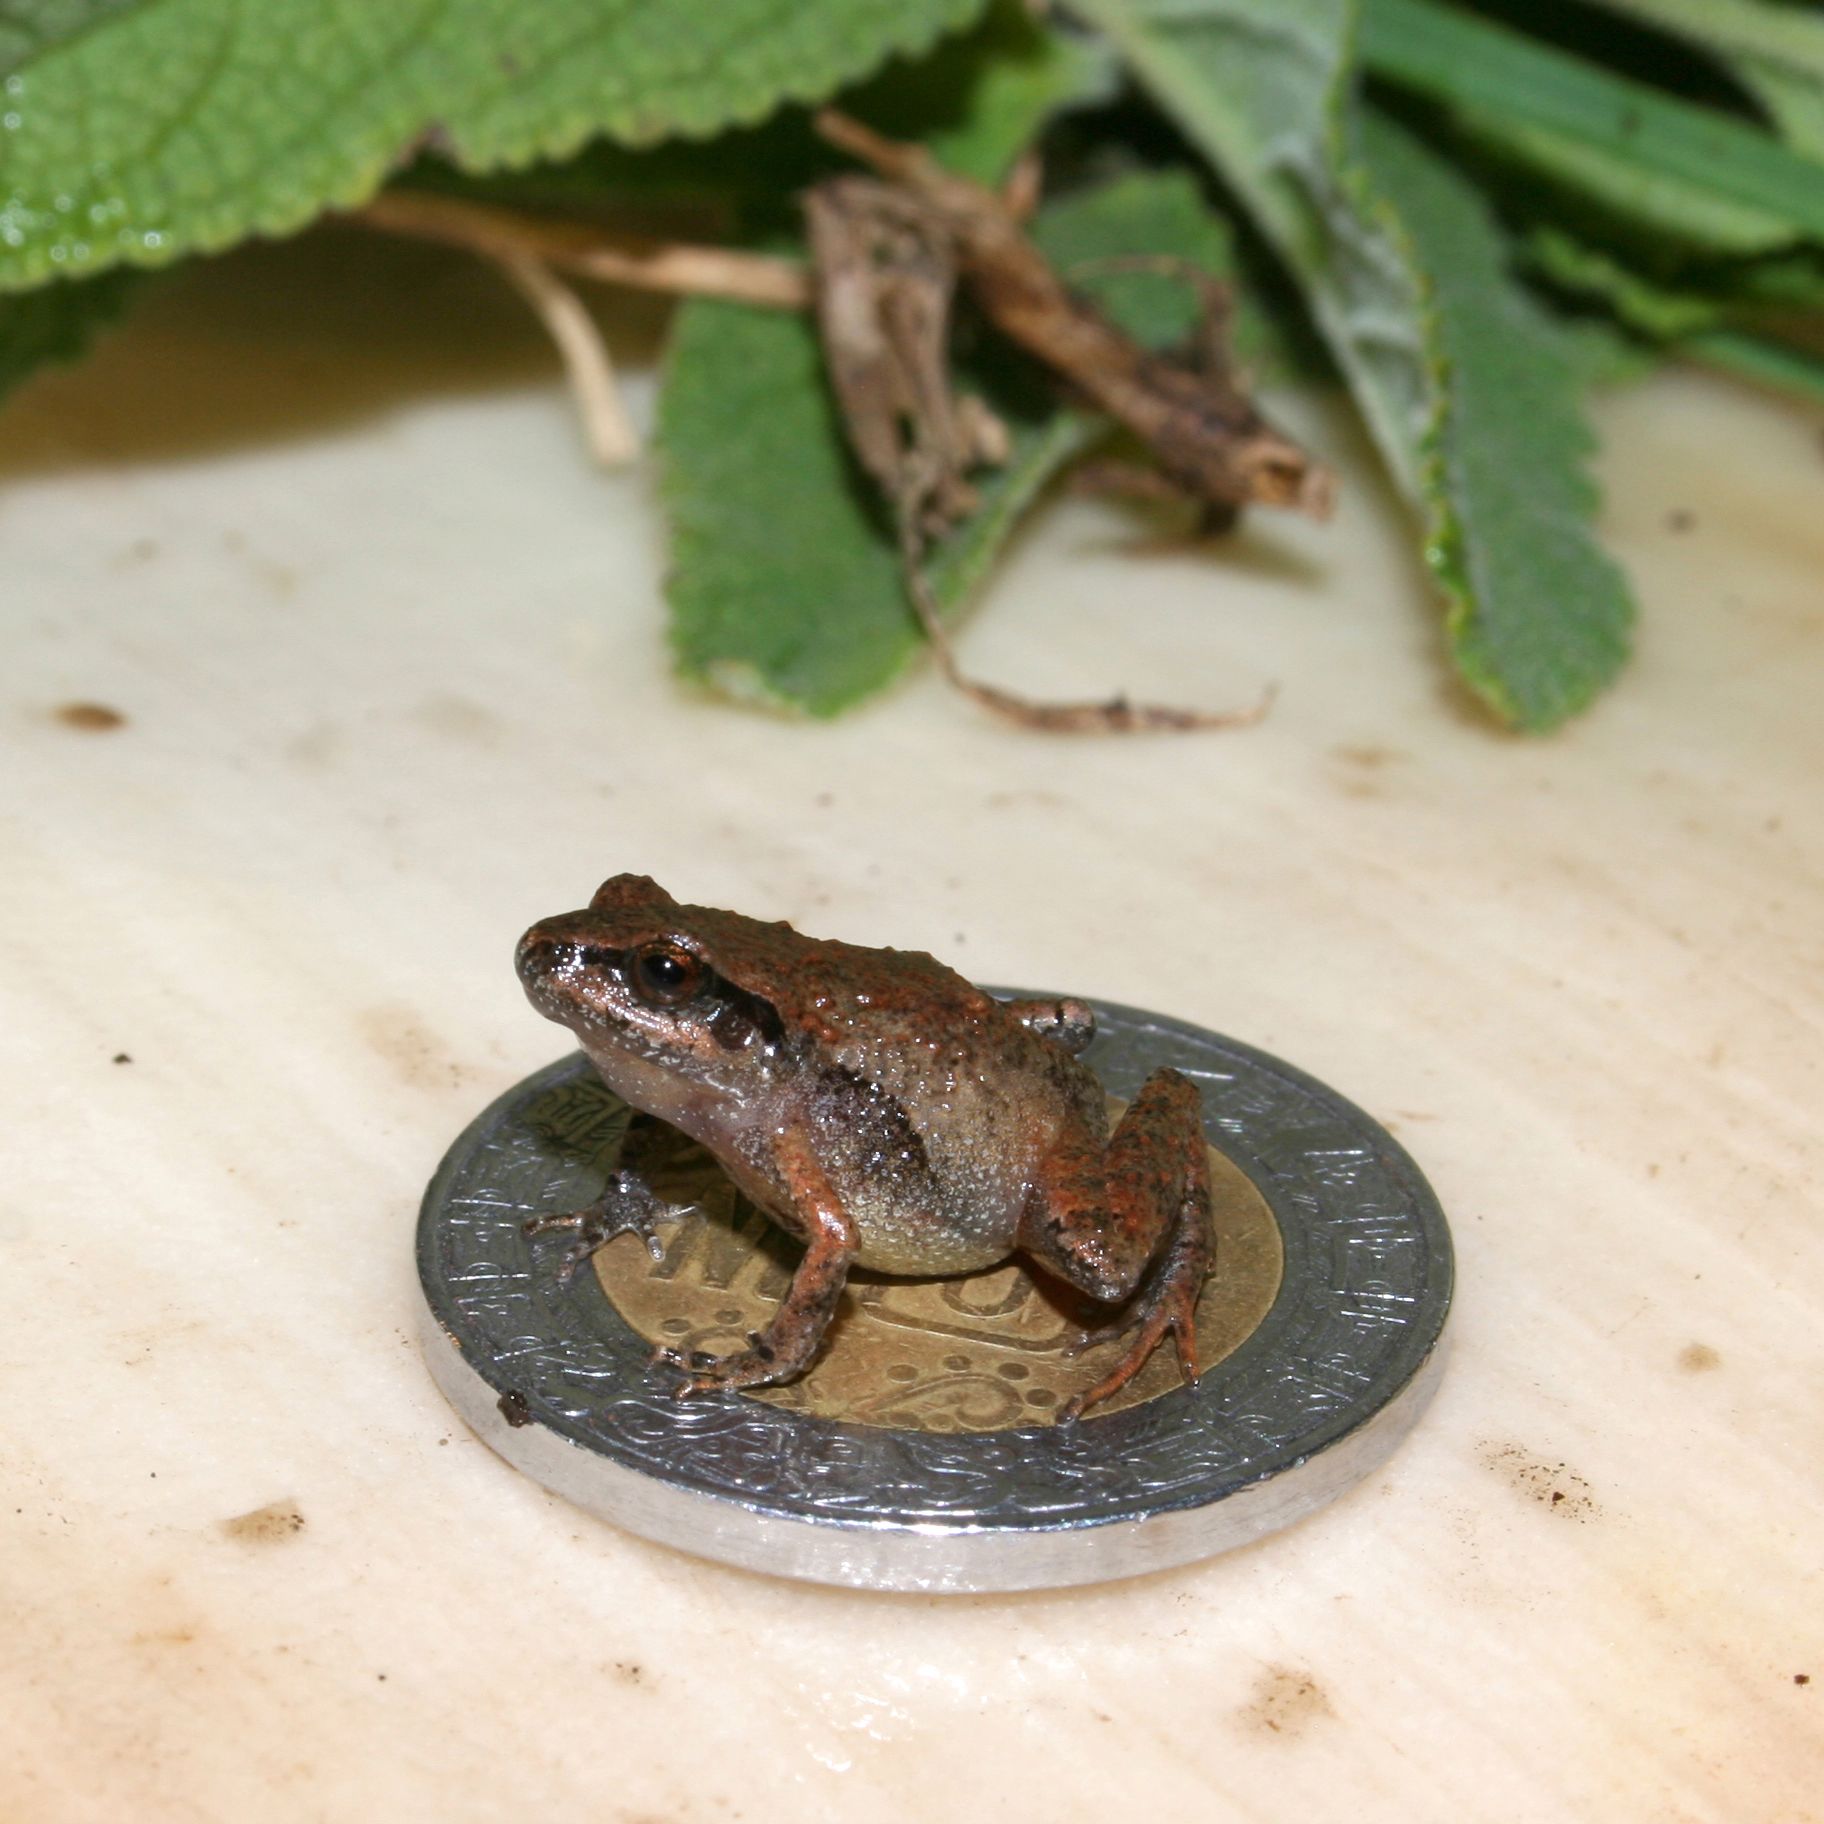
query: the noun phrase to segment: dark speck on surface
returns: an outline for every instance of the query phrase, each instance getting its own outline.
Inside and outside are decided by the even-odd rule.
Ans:
[[[502,1394],[497,1403],[498,1409],[508,1425],[518,1429],[533,1422],[529,1405],[523,1393],[510,1389]]]
[[[128,719],[123,712],[109,705],[87,701],[73,701],[62,705],[54,712],[57,720],[67,727],[82,732],[98,733],[114,731],[126,725]]]
[[[116,1065],[130,1065],[133,1061],[132,1056],[123,1050],[113,1055],[111,1062]]]

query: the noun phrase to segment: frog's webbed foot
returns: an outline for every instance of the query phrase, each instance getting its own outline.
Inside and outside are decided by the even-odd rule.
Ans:
[[[1185,1384],[1194,1383],[1200,1372],[1196,1348],[1195,1311],[1211,1262],[1206,1222],[1200,1209],[1192,1220],[1182,1220],[1156,1268],[1132,1299],[1108,1324],[1086,1333],[1069,1351],[1073,1356],[1133,1333],[1133,1341],[1101,1381],[1070,1399],[1058,1412],[1058,1423],[1074,1422],[1089,1407],[1109,1398],[1137,1374],[1168,1335],[1174,1340]]]
[[[684,1378],[672,1389],[673,1398],[686,1399],[697,1395],[767,1385],[791,1378],[808,1365],[820,1338],[813,1336],[805,1349],[783,1353],[769,1342],[767,1334],[751,1333],[748,1348],[722,1357],[699,1351],[686,1352],[663,1346],[653,1352],[650,1365],[679,1371]]]
[[[653,1227],[656,1221],[680,1218],[696,1206],[670,1204],[658,1197],[638,1174],[623,1167],[611,1173],[602,1196],[588,1206],[571,1213],[528,1219],[522,1226],[528,1238],[561,1230],[575,1230],[578,1240],[563,1255],[558,1272],[558,1283],[566,1287],[601,1246],[622,1232],[631,1232],[640,1236],[655,1261],[663,1258],[663,1246]]]

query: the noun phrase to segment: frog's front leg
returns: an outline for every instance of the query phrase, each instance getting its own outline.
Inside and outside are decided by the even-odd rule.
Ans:
[[[1173,1336],[1186,1380],[1196,1378],[1195,1307],[1211,1261],[1208,1161],[1201,1123],[1201,1099],[1193,1082],[1166,1067],[1150,1075],[1103,1149],[1084,1137],[1064,1142],[1049,1159],[1043,1190],[1021,1220],[1016,1244],[1068,1282],[1106,1303],[1130,1302],[1113,1325],[1085,1340],[1092,1345],[1132,1329],[1137,1333],[1129,1349],[1104,1378],[1061,1408],[1060,1421],[1071,1420],[1125,1386],[1167,1334]]]
[[[771,1384],[792,1379],[809,1365],[834,1314],[857,1247],[857,1235],[804,1132],[790,1126],[773,1141],[774,1160],[805,1233],[806,1249],[786,1294],[766,1330],[751,1336],[749,1349],[719,1358],[661,1348],[653,1362],[683,1369],[689,1377],[673,1391],[679,1399],[704,1392]]]
[[[655,1260],[663,1259],[663,1247],[653,1228],[654,1221],[675,1219],[687,1214],[695,1206],[669,1204],[656,1195],[638,1174],[623,1167],[610,1173],[602,1195],[594,1202],[575,1212],[528,1219],[521,1225],[528,1238],[559,1230],[575,1230],[578,1240],[563,1256],[558,1273],[559,1284],[567,1286],[600,1247],[619,1233],[638,1233]]]

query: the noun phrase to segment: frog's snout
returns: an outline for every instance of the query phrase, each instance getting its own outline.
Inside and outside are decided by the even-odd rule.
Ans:
[[[612,969],[615,953],[594,940],[594,933],[578,929],[580,915],[569,914],[537,922],[519,940],[515,954],[515,971],[529,999],[543,1015],[567,1022],[574,1007],[593,998],[586,988],[591,979]]]
[[[576,945],[572,942],[552,935],[541,925],[534,925],[521,936],[515,950],[515,970],[523,985],[528,986],[567,964],[573,964]]]

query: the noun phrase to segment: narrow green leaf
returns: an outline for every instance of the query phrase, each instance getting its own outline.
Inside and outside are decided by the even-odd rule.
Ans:
[[[1824,158],[1824,19],[1814,10],[1759,0],[1601,0],[1602,4],[1681,37],[1712,55],[1760,100],[1790,145],[1814,158]]]
[[[1605,304],[1638,339],[1620,351],[1625,362],[1639,365],[1644,338],[1665,351],[1730,371],[1767,386],[1813,400],[1824,395],[1824,360],[1781,338],[1824,312],[1824,265],[1811,255],[1694,269],[1671,279],[1652,278],[1607,251],[1545,225],[1535,225],[1520,246],[1527,267],[1561,292]],[[1586,381],[1607,378],[1613,369],[1600,347],[1584,350],[1603,359]]]
[[[1550,213],[1572,213],[1584,219],[1596,235],[1652,249],[1677,249],[1693,255],[1751,256],[1789,248],[1801,238],[1787,220],[1634,161],[1603,146],[1506,118],[1478,114],[1459,123],[1468,139],[1521,168],[1555,192],[1545,200]]]
[[[1482,127],[1505,121],[1521,132],[1561,137],[1598,157],[1623,160],[1645,173],[1672,180],[1772,218],[1807,236],[1824,236],[1824,163],[1795,153],[1751,125],[1683,101],[1496,24],[1430,0],[1365,0],[1362,28],[1362,60],[1376,74],[1437,101],[1453,114]]]
[[[1726,313],[1726,302],[1713,292],[1654,281],[1606,250],[1549,225],[1535,225],[1523,243],[1523,257],[1528,269],[1569,294],[1606,303],[1621,321],[1640,334],[1662,341],[1688,336],[1716,325]]]
[[[1589,488],[1579,466],[1588,441],[1574,414],[1580,374],[1563,339],[1505,275],[1503,244],[1471,190],[1415,147],[1376,129],[1402,196],[1386,194],[1378,159],[1365,161],[1355,141],[1348,0],[1073,0],[1076,10],[1105,28],[1137,77],[1214,163],[1299,283],[1391,470],[1426,525],[1426,552],[1447,595],[1455,656],[1467,680],[1500,715],[1526,728],[1545,729],[1586,702],[1619,662],[1627,609],[1614,572],[1588,538]],[[1554,466],[1554,479],[1541,487],[1529,469],[1504,470],[1492,452]]]
[[[596,133],[633,145],[758,121],[786,100],[815,101],[874,69],[891,53],[920,49],[980,14],[984,0],[829,0],[783,7],[775,0],[407,0],[371,7],[316,0],[152,0],[116,10],[64,0],[57,8],[14,0],[12,19],[81,20],[83,29],[46,30],[5,80],[0,106],[0,290],[119,263],[160,264],[188,250],[216,250],[250,235],[293,231],[324,209],[363,202],[414,144],[432,133],[463,169],[484,170],[566,155]]]
[[[1731,329],[1719,329],[1696,334],[1678,345],[1680,352],[1695,360],[1790,395],[1824,403],[1824,359],[1803,350]]]
[[[1417,325],[1420,285],[1395,224],[1367,192],[1363,175],[1342,144],[1342,106],[1352,73],[1351,0],[1070,0],[1074,11],[1104,30],[1140,82],[1220,172],[1299,285],[1391,471],[1409,495],[1418,493],[1420,445],[1434,413],[1433,390]]]
[[[58,282],[21,294],[0,297],[0,398],[4,396],[42,366],[75,360],[121,313],[138,275],[115,273],[84,281]]]
[[[1626,660],[1633,607],[1624,578],[1595,542],[1591,522],[1599,499],[1585,469],[1595,443],[1579,412],[1579,376],[1554,327],[1506,270],[1506,242],[1477,190],[1434,153],[1382,115],[1364,119],[1363,147],[1376,183],[1397,210],[1420,267],[1427,273],[1425,331],[1439,383],[1439,406],[1426,450],[1427,558],[1449,602],[1448,625],[1457,661],[1468,681],[1509,720],[1532,731],[1550,728],[1585,706]]]
[[[906,599],[884,509],[847,454],[810,323],[800,318],[696,299],[679,311],[663,382],[659,434],[661,489],[671,534],[670,600],[674,651],[683,674],[743,698],[827,717],[890,683],[925,645]],[[1013,528],[1051,477],[1108,432],[1105,420],[1059,404],[1055,389],[1021,359],[998,345],[980,347],[964,373],[1012,433],[1011,460],[976,477],[982,500],[976,513],[931,555],[928,574],[941,609],[952,616],[964,609]],[[1133,255],[1171,255],[1223,271],[1228,241],[1182,172],[1125,178],[1047,208],[1034,225],[1035,236],[1054,256],[1084,263]],[[1134,334],[1171,340],[1183,318],[1182,298],[1147,289],[1103,294]],[[1084,272],[1084,288],[1116,285],[1116,275]]]

